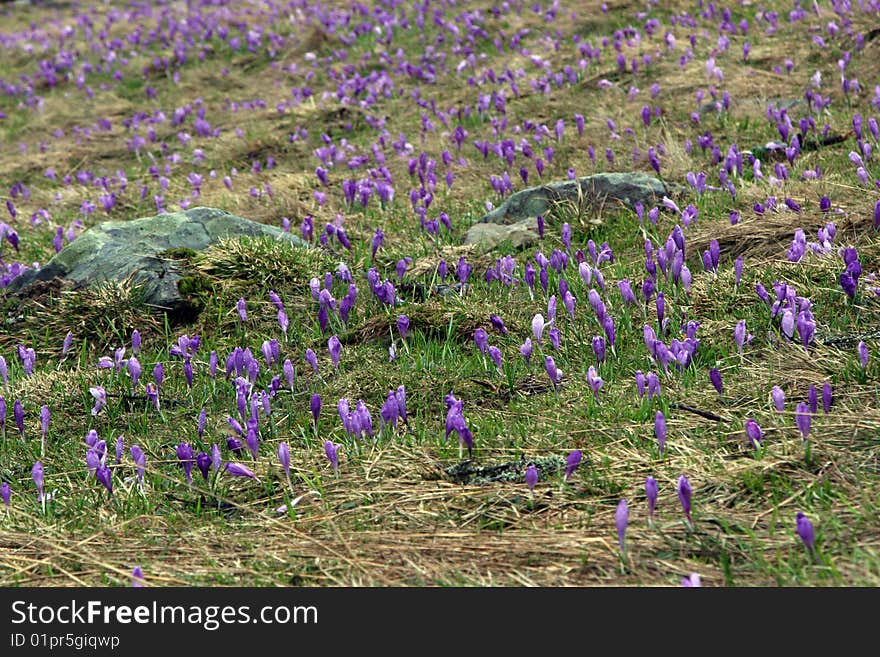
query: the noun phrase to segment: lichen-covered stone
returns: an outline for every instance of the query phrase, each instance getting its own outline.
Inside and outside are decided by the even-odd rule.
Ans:
[[[602,173],[576,179],[550,183],[526,189],[513,194],[500,205],[480,219],[479,223],[513,224],[540,215],[548,215],[559,203],[571,203],[596,207],[616,201],[632,209],[639,203],[647,208],[660,202],[670,191],[664,181],[640,172],[623,172],[619,173]]]
[[[7,288],[10,293],[26,293],[29,286],[38,281],[50,281],[58,277],[78,287],[107,280],[130,280],[135,284],[142,285],[146,302],[157,309],[175,312],[186,303],[177,286],[183,274],[177,254],[198,252],[224,238],[240,236],[254,237],[265,236],[288,241],[298,246],[309,246],[303,240],[278,228],[258,223],[215,208],[197,207],[189,210],[123,221],[106,221],[89,229],[55,255],[45,266],[35,270],[28,270],[13,280]]]

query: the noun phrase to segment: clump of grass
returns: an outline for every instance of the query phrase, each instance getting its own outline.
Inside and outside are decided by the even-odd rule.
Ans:
[[[122,280],[109,280],[76,289],[63,289],[42,299],[30,299],[23,302],[21,308],[22,322],[16,328],[14,340],[21,340],[23,336],[44,335],[53,343],[45,345],[51,349],[61,351],[61,341],[68,332],[73,333],[77,340],[91,342],[99,351],[125,343],[130,337],[132,330],[136,328],[144,335],[161,331],[162,318],[146,304],[146,294],[142,285],[129,277]]]
[[[288,242],[265,237],[242,237],[222,239],[193,258],[192,267],[199,273],[223,281],[261,281],[268,286],[300,286],[305,288],[312,277],[321,275],[333,267],[332,260],[321,250],[298,247]]]

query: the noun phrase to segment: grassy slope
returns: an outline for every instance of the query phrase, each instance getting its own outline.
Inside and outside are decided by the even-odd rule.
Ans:
[[[295,229],[306,213],[316,216],[316,233],[339,212],[355,247],[350,254],[331,242],[326,259],[301,262],[289,254],[246,257],[241,264],[200,276],[205,310],[192,326],[171,327],[138,307],[130,289],[55,293],[16,308],[0,346],[10,365],[6,438],[0,444],[0,479],[12,482],[13,505],[0,513],[0,584],[127,584],[132,566],[141,565],[150,584],[511,585],[678,584],[681,576],[697,571],[709,585],[878,585],[878,338],[866,339],[873,356],[865,373],[858,365],[854,343],[880,329],[880,303],[865,287],[849,302],[835,282],[843,261],[835,254],[788,263],[785,256],[794,228],[803,227],[810,240],[828,219],[817,208],[821,194],[833,199],[838,245],[858,247],[865,274],[878,270],[880,243],[870,227],[876,193],[859,187],[847,157],[854,140],[802,155],[796,172],[820,165],[825,176],[818,182],[789,181],[778,191],[747,175],[737,181],[737,201],[717,192],[690,198],[701,214],[687,232],[692,291],[662,282],[669,317],[700,321],[700,350],[691,368],[662,379],[662,395],[642,403],[635,394],[634,371],[658,371],[643,346],[642,325],[656,322],[656,307],[624,308],[614,284],[625,277],[638,284],[644,279],[643,235],[633,214],[605,207],[600,227],[571,214],[574,247],[609,241],[616,261],[602,266],[608,292],[603,296],[617,322],[617,352],[598,368],[606,383],[596,400],[585,379],[593,335],[601,332],[575,267],[563,273],[578,301],[574,323],[559,303],[560,353],[544,342],[527,366],[517,352],[537,312],[547,315],[547,293],[483,282],[485,267],[508,250],[484,257],[456,246],[486,200],[500,201],[486,181],[506,168],[496,157],[483,160],[469,142],[492,137],[492,114],[465,119],[467,167],[454,166],[455,185],[447,193],[439,154],[452,146],[439,122],[420,139],[420,109],[406,96],[418,82],[393,72],[404,97],[381,98],[366,114],[387,117],[386,127],[438,161],[437,197],[428,217],[448,211],[454,230],[431,238],[419,229],[409,205],[407,159],[385,153],[398,190],[391,207],[345,208],[339,188],[348,173],[344,164],[331,170],[330,201],[319,208],[312,197],[321,132],[364,151],[378,135],[362,118],[339,118],[335,97],[276,110],[304,80],[305,52],[319,53],[311,89],[336,91],[327,71],[360,65],[363,76],[379,67],[372,36],[361,36],[338,62],[340,43],[317,28],[274,18],[274,31],[294,35],[274,62],[262,52],[233,51],[215,37],[200,63],[195,46],[178,76],[139,72],[156,55],[170,53],[157,44],[132,58],[121,82],[95,75],[91,100],[70,83],[41,90],[43,112],[30,112],[4,97],[0,167],[4,188],[20,180],[30,188],[30,199],[16,198],[23,262],[48,260],[56,223],[67,227],[96,189],[48,181],[41,172],[112,174],[125,169],[131,188],[111,211],[84,216],[85,223],[150,214],[158,187],[147,171],[153,157],[165,164],[158,142],[181,154],[168,176],[167,208],[191,194],[185,175],[195,169],[206,177],[197,202],[278,225],[287,216]],[[480,14],[489,38],[477,37],[478,73],[524,67],[520,97],[507,99],[507,126],[565,119],[567,130],[543,178],[650,167],[643,156],[632,162],[631,151],[664,142],[663,178],[683,182],[686,172],[718,169],[698,146],[687,156],[681,143],[710,130],[723,155],[732,141],[744,149],[779,137],[764,117],[767,100],[801,98],[814,70],[821,70],[834,103],[816,120],[846,134],[854,110],[870,116],[870,80],[877,80],[877,40],[853,57],[849,71],[867,90],[851,101],[838,91],[835,61],[851,45],[843,35],[822,51],[807,36],[816,19],[790,24],[783,18],[772,37],[755,24],[754,8],[734,8],[734,17],[750,19],[751,56],[742,63],[742,34],[718,57],[732,101],[729,112],[704,114],[700,127],[688,119],[697,89],[709,90],[703,62],[716,43],[718,18],[696,17],[698,28],[672,27],[678,48],[638,75],[618,74],[611,46],[577,80],[542,95],[527,84],[541,73],[524,56],[492,45],[494,35],[529,28],[523,42],[558,70],[577,63],[574,31],[599,44],[602,35],[632,23],[643,37],[626,55],[663,52],[671,4],[652,10],[664,27],[649,40],[632,4],[620,3],[603,16],[589,3],[579,3],[577,19],[549,21],[528,9],[498,17]],[[298,369],[295,386],[280,391],[262,425],[262,446],[253,481],[219,477],[187,487],[173,449],[183,439],[202,449],[225,441],[236,400],[227,381],[207,376],[208,354],[247,345],[258,356],[262,341],[275,337]],[[559,472],[545,473],[532,495],[521,481],[462,486],[442,474],[460,459],[455,438],[444,441],[445,393],[463,400],[480,466],[584,451],[586,461],[567,483]],[[399,257],[416,260],[405,280],[430,283],[441,256],[452,264],[463,253],[475,267],[464,296],[423,298],[402,285],[403,306],[390,310],[373,300],[362,273],[370,266],[369,240],[377,226],[387,235],[375,265],[391,280]],[[347,325],[333,324],[344,343],[338,372],[333,369],[307,287],[308,277],[332,270],[341,258],[355,272],[360,298]],[[199,97],[220,136],[180,143],[168,122],[156,125],[157,143],[131,154],[122,122],[138,110],[172,112]],[[813,301],[819,341],[808,349],[784,341],[753,286],[784,279]],[[406,387],[410,422],[371,441],[347,439],[334,408],[339,397],[365,400],[375,419],[389,389]],[[112,446],[119,435],[147,452],[146,489],[138,491],[129,454],[115,470],[113,499],[85,472],[83,436],[91,428]],[[127,343],[134,327],[143,334],[141,394],[156,362],[165,364],[162,412],[122,398],[132,386],[127,373],[96,369],[97,358]],[[476,105],[478,93],[450,54],[435,84],[420,83],[423,97],[443,107]],[[834,405],[813,418],[809,460],[794,422],[794,406],[827,380],[834,388]],[[413,63],[442,30],[429,22],[425,30],[396,28],[390,53],[400,47]],[[5,31],[12,33],[35,21],[53,32],[68,19],[57,10],[13,7]],[[201,335],[191,390],[169,348],[181,333]],[[505,355],[502,373],[476,351],[471,335],[481,325]],[[44,516],[33,493],[29,468],[41,457],[53,498]],[[621,497],[630,501],[627,559],[619,558],[613,515]],[[798,509],[816,524],[818,553],[809,556],[793,531]],[[694,487],[694,529],[684,523],[674,486],[685,473]],[[751,206],[771,194],[798,199],[803,211],[755,214]],[[719,275],[703,274],[698,255],[715,236],[723,246]],[[660,496],[654,526],[648,526],[643,483],[649,474],[659,480]],[[288,342],[284,343],[267,290],[278,291],[292,319]],[[743,436],[744,419],[754,417],[765,431],[765,447],[756,455]],[[665,455],[658,453],[652,425],[657,409],[665,412],[670,432]],[[37,349],[36,373],[26,377],[14,352],[19,342]],[[0,78],[33,71],[32,57],[4,59]],[[291,489],[274,455],[280,440],[292,446]],[[540,364],[551,353],[566,375],[554,391]],[[45,454],[40,456],[39,409],[45,403],[53,412]],[[756,338],[738,355],[731,335],[740,318]],[[326,438],[343,444],[338,477],[322,453]],[[661,245],[676,222],[670,212],[646,233]],[[94,384],[114,394],[101,414],[90,416]],[[19,439],[10,408],[16,398],[25,406],[26,441]],[[645,129],[638,113],[646,102],[662,106],[664,116]],[[541,250],[561,248],[559,218],[549,223]],[[693,61],[682,69],[678,62],[691,31],[699,35]],[[786,411],[778,415],[767,397],[774,384],[786,391]],[[393,323],[401,311],[414,318],[410,335],[402,342]],[[111,130],[84,135],[74,127],[93,126],[97,116],[111,119]],[[308,410],[312,392],[325,400],[317,429]],[[30,229],[26,219],[43,206],[53,220]],[[711,366],[724,375],[723,398],[707,382]],[[320,354],[319,376],[301,358],[307,346]],[[60,344],[69,329],[76,337],[74,350],[62,361]],[[234,303],[247,298],[249,321],[239,326]],[[747,265],[735,288],[732,262],[740,254]],[[489,313],[503,316],[509,335],[492,330]],[[202,440],[196,434],[197,416],[204,407],[209,421]],[[520,189],[519,166],[535,168],[520,155],[509,174]],[[275,508],[303,494],[293,513],[277,514]],[[233,166],[240,171],[230,192],[220,182]],[[681,409],[681,404],[719,415],[715,422]],[[787,57],[796,62],[791,75],[772,72]],[[257,99],[265,105],[231,112],[229,105]],[[610,141],[606,118],[614,119],[622,139]],[[583,136],[574,132],[574,113],[587,117]],[[132,25],[115,21],[109,33],[124,35]],[[519,277],[532,252],[516,253]],[[855,30],[866,30],[871,17],[855,15]],[[193,147],[203,149],[206,159],[191,166]],[[736,208],[744,221],[730,227],[728,213]],[[151,188],[146,202],[137,196],[142,180]],[[559,51],[544,35],[559,29]],[[829,336],[848,336],[849,342],[821,344]],[[335,281],[333,294],[341,298],[348,285]],[[657,100],[648,99],[652,82],[661,85]],[[595,165],[586,154],[588,144],[599,151]],[[388,362],[391,335],[399,356]],[[550,270],[550,293],[561,276]],[[610,144],[617,164],[602,157]],[[262,388],[279,369],[260,377]],[[446,8],[450,20],[464,8]]]

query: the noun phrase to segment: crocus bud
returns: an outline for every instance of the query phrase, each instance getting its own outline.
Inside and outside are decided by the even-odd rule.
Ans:
[[[798,511],[796,515],[796,531],[804,544],[807,550],[811,552],[814,548],[815,544],[815,536],[814,529],[811,522],[803,512]]]
[[[564,477],[564,481],[568,481],[568,480],[581,463],[582,457],[581,451],[576,449],[571,451],[568,455],[566,469]]]
[[[684,513],[691,527],[693,527],[693,521],[691,513],[691,504],[692,488],[689,481],[686,476],[681,475],[678,481],[677,488],[677,493]]]
[[[621,553],[625,553],[625,534],[627,527],[629,514],[627,500],[625,499],[621,499],[616,509],[615,520],[619,543]]]
[[[647,499],[649,516],[649,521],[653,522],[653,518],[658,495],[658,487],[656,479],[650,476],[646,478],[645,485],[645,490]]]
[[[525,475],[525,481],[531,492],[537,483],[539,478],[539,474],[537,469],[534,464],[530,464],[527,469]],[[4,484],[6,485],[8,489],[8,485]]]
[[[658,410],[655,415],[654,431],[657,439],[660,453],[662,457],[664,452],[667,434],[667,427],[664,414]]]

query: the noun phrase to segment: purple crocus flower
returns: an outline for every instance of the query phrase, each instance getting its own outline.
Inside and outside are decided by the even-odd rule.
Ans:
[[[867,366],[869,358],[869,353],[866,345],[864,341],[860,341],[858,345],[857,350],[859,361],[863,370],[865,370]]]
[[[754,419],[748,418],[745,423],[745,434],[753,448],[758,449],[761,444],[763,436],[761,428]]]
[[[69,330],[64,339],[62,347],[62,357],[65,357],[71,348],[73,343],[73,334]]]
[[[558,386],[562,379],[563,374],[562,370],[558,369],[552,356],[545,356],[545,369],[555,389]]]
[[[495,314],[490,314],[489,318],[494,328],[498,331],[503,335],[507,335],[508,331],[501,317]]]
[[[26,439],[25,438],[24,413],[22,402],[18,399],[16,399],[13,406],[13,417],[16,425],[19,430],[22,440]]]
[[[654,513],[658,496],[658,485],[656,479],[648,475],[645,482],[645,490],[647,499],[649,516],[649,522],[653,522]]]
[[[233,462],[227,462],[225,465],[226,472],[232,476],[239,477],[245,477],[253,479],[256,479],[255,474],[248,468],[242,464]]]
[[[208,481],[212,460],[210,456],[205,452],[200,452],[196,457],[196,465],[206,482]]]
[[[796,406],[795,417],[796,424],[802,436],[803,441],[806,441],[809,433],[811,422],[811,418],[812,414],[807,403],[801,402]]]
[[[770,395],[774,406],[777,412],[782,413],[785,407],[785,395],[783,390],[778,386],[774,386],[771,391]]]
[[[144,586],[144,574],[142,568],[139,566],[135,566],[132,571],[132,577],[131,586],[137,588]]]
[[[97,468],[95,474],[97,481],[101,483],[107,490],[111,497],[113,493],[112,478],[112,473],[109,467],[102,463]]]
[[[663,455],[665,448],[667,433],[667,427],[665,417],[662,411],[658,410],[655,415],[654,430],[658,443],[660,454]]]
[[[402,339],[406,339],[407,334],[410,324],[410,319],[405,315],[399,315],[397,319],[397,327]]]
[[[691,504],[692,488],[690,483],[686,476],[682,475],[679,478],[677,486],[677,493],[684,513],[691,527],[693,527],[693,521],[691,513]]]
[[[90,393],[96,400],[95,406],[91,410],[91,415],[96,416],[107,403],[106,392],[104,388],[100,386],[96,386],[89,389]]]
[[[527,337],[524,343],[520,347],[520,351],[527,365],[530,363],[530,359],[532,355],[533,351],[533,344],[531,338]]]
[[[141,374],[141,366],[138,360],[135,356],[132,356],[127,359],[127,367],[132,383],[132,391],[134,392],[137,386],[138,381]]]
[[[199,438],[202,439],[206,426],[207,418],[206,409],[202,408],[198,417],[197,424],[197,433]]]
[[[582,451],[575,449],[570,452],[567,457],[567,463],[564,477],[564,481],[568,481],[571,476],[581,463],[582,459]]]
[[[9,483],[4,481],[0,487],[0,499],[4,505],[8,508],[10,506],[11,494],[11,489]]]
[[[145,469],[146,459],[145,453],[143,451],[138,445],[132,445],[130,449],[130,453],[137,469],[137,474],[139,485],[143,486],[143,478]]]
[[[537,483],[539,478],[539,474],[537,469],[534,464],[530,464],[526,470],[525,477],[525,481],[530,490],[533,491]]]
[[[815,534],[813,526],[811,522],[802,511],[798,511],[796,515],[796,531],[808,551],[813,552],[815,545]]]
[[[336,444],[329,440],[325,440],[324,446],[325,454],[331,465],[335,473],[338,474],[338,448],[342,445]]]
[[[124,438],[121,434],[117,439],[115,443],[115,464],[118,465],[120,464],[124,451]]]
[[[45,503],[44,488],[44,471],[42,463],[40,461],[36,461],[32,467],[32,478],[37,489],[38,493],[38,498]]]
[[[41,452],[45,452],[45,444],[47,436],[50,419],[50,411],[48,405],[42,405],[40,413],[41,428],[42,434],[42,448]]]
[[[311,348],[307,348],[305,354],[304,358],[311,367],[316,375],[318,374],[318,362],[316,354]]]
[[[682,586],[690,588],[695,587],[701,587],[701,578],[699,574],[695,573],[690,574],[682,579]]]
[[[586,377],[587,382],[594,394],[594,397],[597,402],[599,401],[599,390],[603,387],[604,383],[603,379],[599,376],[595,367],[591,365],[588,369]]]
[[[604,338],[601,336],[594,336],[592,339],[592,347],[597,360],[597,363],[600,364],[605,361],[606,353],[606,346]]]
[[[310,402],[310,408],[313,418],[315,427],[317,427],[318,419],[320,413],[321,405],[321,398],[320,394],[315,393],[311,395]]]
[[[481,328],[477,328],[474,332],[473,338],[476,345],[481,354],[486,354],[488,347],[488,335],[486,331]]]
[[[734,339],[739,353],[742,353],[743,346],[752,339],[752,335],[747,336],[745,320],[739,320],[736,325],[734,331]]]
[[[833,395],[832,388],[829,382],[825,381],[823,385],[821,396],[822,400],[823,412],[827,415],[830,411],[833,399]]]
[[[487,351],[489,356],[492,360],[498,370],[501,370],[502,366],[502,352],[498,347],[494,346],[489,346]]]
[[[220,449],[217,443],[212,443],[211,454],[212,467],[215,473],[218,472],[222,465],[222,457]]]
[[[337,335],[332,335],[328,341],[328,349],[335,369],[338,371],[338,367],[341,353],[341,343]]]
[[[621,499],[617,507],[615,515],[615,521],[619,542],[620,551],[625,554],[625,535],[628,524],[629,514],[628,504],[626,499]]]
[[[192,447],[187,443],[179,443],[176,449],[176,455],[185,472],[185,477],[188,485],[192,485],[192,471],[194,463],[194,456]]]
[[[720,372],[717,368],[713,368],[710,370],[709,377],[711,383],[720,396],[722,393],[722,378]]]
[[[289,482],[290,480],[290,452],[288,444],[285,442],[281,442],[277,449],[277,456],[282,467]]]
[[[246,323],[248,318],[246,308],[246,300],[242,297],[237,301],[236,306],[240,323],[242,324]]]
[[[818,400],[817,391],[815,385],[811,384],[808,390],[808,397],[807,401],[809,406],[810,411],[813,415],[817,413],[818,405]]]

